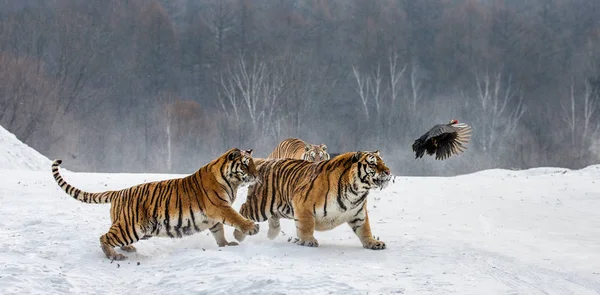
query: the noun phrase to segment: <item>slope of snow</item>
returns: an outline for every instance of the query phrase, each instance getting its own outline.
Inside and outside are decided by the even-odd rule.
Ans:
[[[8,169],[27,170],[42,171],[47,170],[49,165],[51,164],[51,160],[44,156],[34,149],[20,141],[16,136],[0,126],[0,169]]]
[[[266,238],[267,223],[261,223],[261,231],[238,246],[219,248],[208,231],[182,239],[154,238],[136,243],[138,253],[125,253],[130,259],[120,262],[111,262],[105,258],[99,246],[99,237],[109,229],[109,205],[84,204],[74,200],[59,189],[52,179],[49,164],[43,172],[0,171],[0,217],[0,294],[156,293],[179,294],[401,294],[600,294],[600,173],[598,165],[575,171],[559,168],[539,168],[522,171],[495,170],[454,177],[398,177],[392,186],[369,195],[369,216],[374,234],[387,243],[388,249],[377,251],[363,249],[350,228],[344,225],[330,231],[315,233],[320,245],[317,249],[302,247],[286,241],[296,233],[293,220],[282,220],[283,234],[272,241]],[[68,182],[82,189],[96,191],[124,188],[141,182],[177,177],[181,175],[76,173],[62,170]],[[245,199],[246,189],[241,189],[234,207],[238,208]],[[232,228],[226,226],[226,238],[233,241]]]

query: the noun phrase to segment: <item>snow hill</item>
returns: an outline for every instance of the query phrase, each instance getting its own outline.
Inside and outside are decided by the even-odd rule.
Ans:
[[[109,229],[109,205],[82,204],[63,193],[54,182],[49,164],[42,172],[0,170],[0,205],[0,294],[158,294],[332,294],[561,294],[600,294],[600,173],[600,166],[591,166],[577,171],[558,168],[540,168],[523,171],[491,170],[454,177],[398,177],[390,187],[369,195],[369,216],[374,234],[387,243],[388,249],[380,251],[363,249],[350,228],[343,225],[331,231],[315,233],[321,247],[307,248],[287,242],[295,233],[293,220],[282,220],[283,234],[272,241],[266,238],[267,223],[261,223],[261,231],[238,246],[219,248],[208,231],[182,239],[154,238],[136,243],[138,253],[127,253],[129,260],[112,263],[104,257],[97,239]],[[119,189],[142,182],[177,177],[181,175],[77,173],[61,170],[68,182],[84,190],[95,191]],[[241,189],[234,207],[238,208],[245,199],[246,189]],[[232,228],[226,226],[226,237],[233,241]]]
[[[0,169],[34,170],[37,171],[46,171],[51,164],[51,160],[47,158],[34,149],[20,141],[16,136],[0,126]]]

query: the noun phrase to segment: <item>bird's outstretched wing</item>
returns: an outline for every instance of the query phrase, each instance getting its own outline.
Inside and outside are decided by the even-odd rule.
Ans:
[[[464,123],[459,123],[454,125],[440,124],[436,125],[429,130],[428,135],[426,140],[445,134],[457,133],[461,130],[465,130],[467,127],[470,131],[470,126]]]
[[[471,135],[471,128],[469,125],[462,123],[441,127],[442,131],[437,137],[433,137],[434,140],[437,140],[437,146],[435,160],[445,160],[453,155],[457,155],[464,152],[467,148],[464,144],[468,143],[470,139]]]
[[[443,160],[455,154],[463,153],[467,148],[463,145],[469,142],[472,130],[470,126],[464,123],[451,124],[453,125],[441,124],[436,125],[414,142],[412,147],[414,152],[416,153],[416,158],[419,158],[423,156],[426,151],[429,156],[435,154],[435,160]]]

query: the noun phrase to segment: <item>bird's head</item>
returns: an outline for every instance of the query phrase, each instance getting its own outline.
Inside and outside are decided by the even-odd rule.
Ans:
[[[453,120],[450,120],[449,124],[451,125],[456,124],[460,123],[459,122],[459,121],[455,119],[451,119]]]

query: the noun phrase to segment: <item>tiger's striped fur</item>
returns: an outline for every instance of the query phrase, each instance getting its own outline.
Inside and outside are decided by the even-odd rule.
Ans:
[[[111,226],[108,232],[100,237],[101,247],[107,258],[114,260],[125,260],[127,256],[115,253],[114,246],[128,252],[137,251],[132,244],[141,239],[147,239],[154,236],[161,237],[179,238],[209,229],[220,247],[237,245],[237,242],[228,242],[224,235],[223,224],[231,226],[246,234],[253,235],[259,232],[259,225],[243,217],[231,207],[236,197],[238,186],[249,185],[257,181],[257,171],[251,155],[252,150],[243,151],[234,147],[187,177],[144,183],[120,190],[95,193],[82,191],[67,183],[58,171],[62,160],[55,160],[52,165],[52,173],[57,183],[64,191],[75,199],[87,203],[111,203],[110,214]]]
[[[267,157],[267,159],[288,158],[297,159],[301,159],[309,161],[316,161],[327,160],[330,158],[327,152],[327,146],[324,144],[317,145],[305,143],[303,140],[296,138],[287,138],[279,143],[271,153]]]
[[[268,237],[273,240],[280,232],[280,218],[295,219],[297,234],[296,244],[315,247],[319,244],[314,235],[314,231],[324,231],[333,229],[343,223],[347,223],[358,237],[365,248],[372,249],[385,249],[385,243],[374,238],[371,232],[367,210],[367,197],[370,190],[377,188],[382,189],[387,186],[391,178],[391,172],[379,155],[379,151],[369,152],[346,152],[332,159],[316,162],[294,159],[255,159],[259,176],[261,182],[249,186],[246,202],[241,205],[240,212],[243,216],[257,222],[268,221],[269,226]],[[238,241],[242,241],[246,235],[235,229],[234,236]]]

